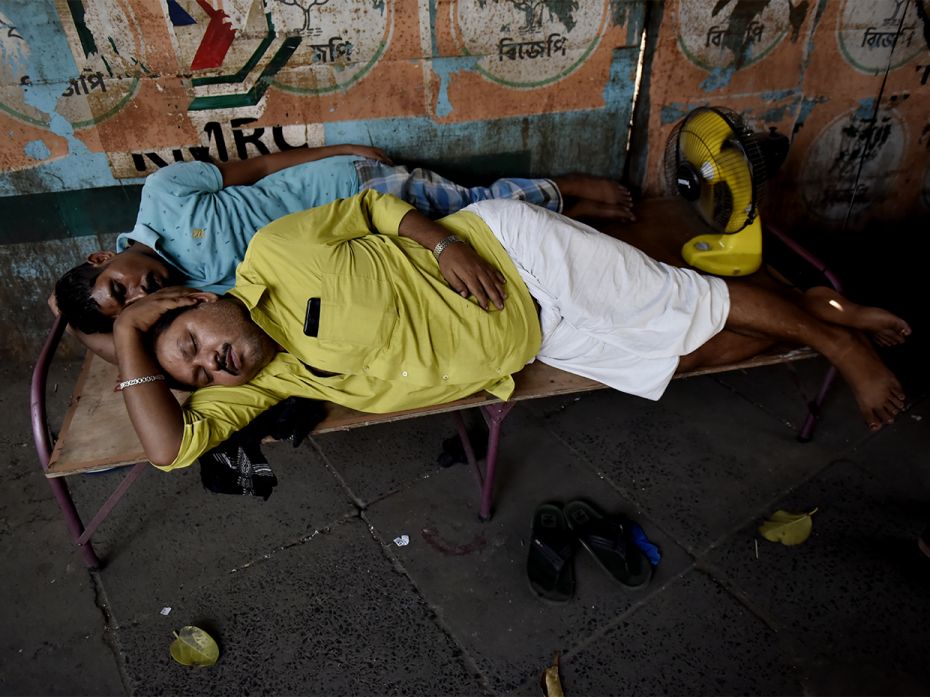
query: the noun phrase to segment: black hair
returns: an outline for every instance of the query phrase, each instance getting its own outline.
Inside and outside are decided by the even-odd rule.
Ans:
[[[59,311],[71,326],[86,334],[103,333],[112,332],[113,318],[103,314],[97,302],[91,296],[92,289],[102,269],[89,262],[85,262],[65,273],[56,283],[54,292]]]

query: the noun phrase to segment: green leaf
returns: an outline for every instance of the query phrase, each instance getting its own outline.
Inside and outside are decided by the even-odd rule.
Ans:
[[[782,510],[778,510],[758,528],[760,534],[768,541],[781,543],[788,546],[801,544],[808,539],[812,530],[812,515],[817,512],[816,508],[808,513],[795,514]]]
[[[211,636],[203,630],[194,626],[184,626],[175,635],[175,640],[170,646],[170,653],[173,659],[180,664],[185,666],[208,667],[212,666],[217,662],[219,655],[219,648]]]

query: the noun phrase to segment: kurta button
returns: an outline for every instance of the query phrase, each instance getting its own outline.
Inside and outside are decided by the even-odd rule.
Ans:
[[[403,377],[407,377],[408,376],[408,372],[407,371],[403,371],[402,374]]]
[[[367,372],[371,369],[370,368],[369,366],[364,366],[364,371]]]
[[[448,375],[443,375],[442,378],[442,380],[447,381],[448,379]]]

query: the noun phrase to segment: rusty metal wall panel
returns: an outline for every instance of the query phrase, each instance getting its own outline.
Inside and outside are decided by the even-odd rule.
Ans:
[[[672,0],[665,4],[650,65],[649,113],[641,116],[633,138],[647,138],[642,179],[647,193],[663,192],[661,162],[666,140],[675,123],[697,105],[721,105],[739,111],[755,129],[773,126],[793,138],[788,159],[770,186],[770,211],[784,226],[819,225],[831,230],[862,227],[875,220],[927,217],[930,212],[930,88],[926,87],[930,73],[930,23],[927,0],[714,0]]]

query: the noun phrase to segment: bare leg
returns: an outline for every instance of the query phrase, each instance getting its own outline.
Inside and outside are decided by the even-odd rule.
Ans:
[[[730,311],[726,326],[729,330],[756,340],[766,337],[775,341],[809,346],[823,355],[838,369],[853,391],[862,414],[871,430],[877,430],[893,421],[895,415],[903,409],[905,396],[899,382],[884,365],[864,338],[849,329],[822,321],[773,291],[735,279],[726,279],[730,294]]]
[[[749,359],[773,347],[777,343],[770,338],[749,336],[724,329],[696,350],[680,358],[676,373],[685,373],[700,368],[708,368],[716,366],[728,365]]]
[[[884,309],[860,305],[849,300],[830,288],[821,286],[812,288],[804,293],[802,303],[805,309],[819,319],[867,332],[879,346],[891,346],[903,343],[912,331],[907,322]]]
[[[570,217],[592,217],[631,221],[635,220],[632,211],[632,198],[628,189],[610,178],[575,173],[553,179],[562,194],[565,201],[564,214]]]
[[[894,416],[904,407],[904,393],[895,377],[883,364],[865,340],[855,332],[823,322],[777,293],[742,281],[729,280],[731,307],[726,329],[691,354],[682,357],[678,372],[744,360],[777,343],[809,345],[826,357],[838,368],[852,388],[864,417],[871,430],[879,430],[883,424],[892,423]]]

